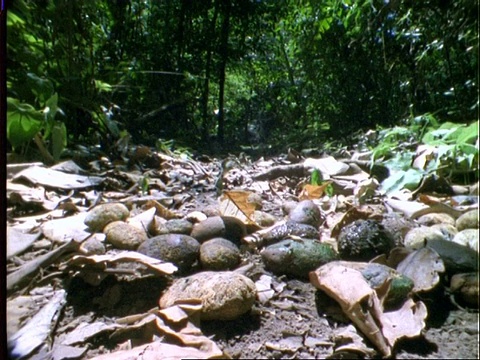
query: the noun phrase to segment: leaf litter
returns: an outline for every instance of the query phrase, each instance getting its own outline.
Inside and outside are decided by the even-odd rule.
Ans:
[[[7,328],[10,353],[13,358],[95,359],[167,358],[323,358],[343,356],[415,358],[478,357],[478,301],[461,301],[472,294],[478,299],[478,267],[465,260],[473,255],[463,248],[439,245],[408,249],[401,246],[372,260],[390,269],[374,287],[359,269],[362,263],[331,261],[310,272],[310,280],[272,273],[266,269],[258,249],[243,242],[240,271],[253,282],[249,291],[256,290],[256,300],[249,310],[233,319],[200,320],[205,305],[201,292],[169,302],[167,307],[159,309],[159,301],[171,285],[203,271],[198,261],[187,273],[178,273],[175,264],[148,257],[137,252],[114,249],[99,229],[89,229],[83,220],[98,204],[123,203],[129,211],[127,222],[153,237],[157,224],[184,217],[195,224],[212,215],[238,218],[243,223],[248,236],[259,236],[271,227],[257,221],[256,212],[263,212],[281,224],[289,216],[281,209],[287,201],[312,200],[322,211],[325,221],[319,228],[318,240],[335,246],[340,229],[360,219],[384,221],[393,212],[409,222],[429,213],[443,213],[456,219],[469,211],[478,211],[478,194],[472,194],[470,205],[459,205],[458,197],[424,188],[425,178],[412,190],[384,193],[376,180],[338,155],[316,159],[297,155],[291,163],[288,156],[254,160],[244,155],[235,158],[233,170],[223,171],[218,159],[196,160],[188,156],[153,152],[155,169],[129,161],[93,162],[89,173],[70,161],[52,168],[45,168],[39,164],[23,169],[13,165],[7,183],[8,214],[7,301]],[[392,283],[402,274],[414,281],[394,309],[385,308],[386,298],[394,292]],[[466,263],[462,271],[472,270],[470,275],[445,270],[444,261]],[[416,166],[423,166],[433,152],[419,149]],[[310,185],[308,180],[313,170],[320,171],[323,184]],[[394,231],[401,240],[409,228],[402,222],[402,232]],[[463,186],[463,196],[475,188]],[[102,246],[86,246],[87,242],[93,242]],[[218,197],[219,182],[223,195]]]

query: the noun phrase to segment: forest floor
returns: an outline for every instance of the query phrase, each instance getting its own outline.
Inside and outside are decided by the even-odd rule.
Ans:
[[[262,275],[267,275],[275,286],[275,291],[271,298],[262,302],[256,301],[251,311],[234,320],[227,321],[213,320],[200,322],[201,332],[222,350],[225,357],[236,358],[307,359],[380,357],[373,345],[366,341],[367,354],[353,350],[336,351],[343,338],[355,331],[351,323],[339,309],[321,297],[309,281],[283,275],[276,275],[266,270],[258,252],[246,251],[242,253],[242,264],[252,264],[248,276],[255,281]],[[135,345],[112,340],[110,331],[97,331],[94,335],[77,342],[85,346],[78,354],[62,352],[62,357],[51,352],[52,346],[81,324],[114,324],[121,318],[147,312],[158,305],[159,298],[170,283],[165,278],[147,277],[131,282],[120,280],[114,276],[108,277],[96,286],[90,285],[79,279],[66,276],[64,263],[56,261],[47,269],[41,268],[33,280],[25,286],[8,293],[7,305],[23,297],[35,300],[26,313],[18,317],[7,311],[7,320],[18,320],[17,324],[9,323],[9,336],[13,334],[34,314],[45,305],[45,298],[54,290],[65,289],[67,293],[65,302],[55,326],[45,342],[50,345],[42,351],[23,357],[27,359],[88,359],[104,354],[111,354],[114,360],[116,351]],[[437,291],[422,298],[428,310],[426,325],[418,337],[399,341],[394,348],[393,357],[400,359],[466,359],[479,358],[479,311],[467,311],[452,304],[441,285]],[[184,215],[195,210],[199,211],[217,202],[217,194],[213,185],[215,177],[207,177],[203,190],[194,189],[200,182],[192,181],[186,185],[193,164],[169,157],[170,164],[168,188],[171,192],[184,195],[188,193],[188,197],[177,201],[177,212]],[[262,195],[264,206],[263,211],[282,219],[282,202],[296,197],[299,178],[284,179],[272,179]],[[240,187],[259,190],[251,180],[251,175],[265,169],[259,167],[259,161],[226,176],[224,190]],[[37,241],[48,241],[46,248],[44,243],[10,259],[8,269],[9,275],[27,262],[49,251],[53,246],[43,229],[43,235]],[[18,190],[9,189],[9,225],[13,226],[27,222],[38,213],[38,207],[26,214],[18,209],[19,201],[14,202],[11,194]],[[126,195],[131,201],[131,194],[125,191],[129,186],[124,184],[123,194],[118,190],[103,193],[103,198],[123,202]],[[44,224],[52,220],[45,211],[34,220]],[[121,178],[118,172],[113,175],[105,171],[102,175],[111,180]],[[217,165],[197,162],[211,173]],[[194,170],[193,178],[204,176],[203,171]],[[27,200],[22,200],[23,209],[28,208]],[[187,175],[187,179],[180,177],[182,170]],[[172,190],[182,184],[182,191]],[[167,176],[163,173],[160,177],[165,181]],[[69,346],[76,344],[70,340]],[[176,357],[185,357],[180,353]]]

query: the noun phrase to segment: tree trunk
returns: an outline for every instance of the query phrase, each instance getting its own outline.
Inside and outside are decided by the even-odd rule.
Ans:
[[[212,54],[212,47],[211,42],[206,44],[206,46],[205,80],[204,81],[202,99],[202,138],[204,142],[208,142],[209,132],[209,121],[211,114],[208,113],[209,87],[211,70]],[[214,14],[212,19],[210,23],[209,32],[212,36],[215,32],[215,28],[218,15],[219,3],[217,0],[215,3]],[[204,18],[208,20],[208,11]]]
[[[229,1],[224,1],[226,2],[222,2],[223,10],[224,10],[221,30],[219,56],[220,54],[219,77],[219,83],[218,116],[217,114],[218,128],[217,135],[219,143],[223,145],[224,141],[224,126],[225,122],[224,111],[224,92],[226,72],[226,66],[228,59],[228,41],[229,35],[230,15],[231,5]]]

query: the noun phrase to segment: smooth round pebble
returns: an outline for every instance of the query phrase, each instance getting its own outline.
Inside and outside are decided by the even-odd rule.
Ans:
[[[262,227],[266,227],[273,226],[277,221],[276,217],[268,213],[261,211],[255,210],[252,215],[252,220],[258,225]]]
[[[436,224],[431,226],[430,228],[435,230],[439,230],[444,236],[445,240],[452,240],[457,233],[458,233],[458,231],[454,225],[448,224],[444,223],[446,224]]]
[[[107,224],[116,221],[125,221],[129,217],[130,213],[127,207],[120,203],[107,203],[96,206],[88,212],[85,218],[84,222],[92,232],[101,232]]]
[[[290,212],[288,217],[290,221],[291,220],[296,222],[313,226],[318,229],[325,220],[321,213],[319,207],[311,200],[303,200],[296,205]]]
[[[165,226],[169,233],[173,233],[180,234],[190,235],[191,231],[192,231],[193,225],[190,221],[183,219],[171,219],[173,220],[168,220],[165,224]]]
[[[191,267],[198,259],[200,246],[199,242],[191,236],[180,234],[162,234],[148,239],[140,245],[137,251],[145,255],[168,262],[172,263],[178,267],[180,271],[188,271]]]
[[[232,271],[218,272],[206,271],[176,280],[167,290],[162,296],[159,301],[160,308],[167,308],[178,302],[185,301],[192,299],[200,299],[202,303],[202,308],[200,316],[201,320],[233,320],[251,310],[256,298],[256,288],[254,282],[246,276]]]
[[[105,226],[104,231],[107,241],[112,244],[115,248],[129,250],[136,250],[148,237],[145,231],[126,223],[122,221],[115,221]]]
[[[200,247],[200,260],[204,269],[211,270],[228,270],[237,266],[240,261],[240,253],[238,247],[230,241],[223,238],[214,238],[203,243]]]
[[[191,236],[201,242],[217,237],[221,237],[231,241],[239,245],[241,240],[246,234],[246,225],[240,220],[238,218],[226,216],[214,216],[194,225],[191,234]]]
[[[459,217],[456,221],[456,226],[458,231],[461,231],[465,229],[478,229],[479,227],[479,211],[477,208],[476,210],[472,210],[465,213]]]
[[[464,229],[456,234],[452,241],[459,244],[469,247],[469,248],[474,250],[479,251],[479,234],[478,229]]]
[[[444,233],[439,229],[430,227],[423,226],[411,229],[406,235],[404,241],[404,246],[411,249],[418,249],[424,247],[425,243],[434,240],[449,240],[448,236],[446,237]]]
[[[98,237],[93,237],[88,239],[81,244],[80,249],[83,254],[88,256],[93,255],[102,255],[106,253],[106,249],[104,243],[104,241]],[[106,236],[103,234],[94,234],[96,235],[100,235],[104,237]]]
[[[417,219],[417,223],[420,225],[427,226],[431,226],[437,224],[448,224],[454,226],[455,224],[455,219],[451,216],[447,214],[443,213],[429,213],[431,214],[426,214],[422,216]]]

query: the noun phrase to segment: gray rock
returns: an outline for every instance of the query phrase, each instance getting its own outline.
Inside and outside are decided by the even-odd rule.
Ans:
[[[479,234],[478,229],[464,229],[456,234],[452,241],[459,244],[466,246],[471,249],[476,250],[478,253],[479,249]]]
[[[321,213],[319,207],[311,200],[305,200],[298,203],[290,212],[288,218],[293,221],[304,224],[310,225],[318,229],[323,223],[325,219]]]
[[[198,260],[200,245],[197,240],[190,236],[181,234],[162,234],[149,239],[140,245],[137,251],[145,255],[162,260],[167,262],[171,262],[178,267],[180,271],[188,271],[194,263]]]
[[[417,221],[418,224],[426,226],[431,226],[437,224],[444,224],[455,225],[455,219],[451,216],[447,214],[443,213],[429,213],[431,214],[426,214],[418,218]]]
[[[127,207],[120,203],[105,203],[107,204],[102,204],[95,207],[89,211],[84,221],[85,225],[87,225],[90,230],[94,232],[101,232],[106,225],[112,222],[117,221],[125,221],[128,217],[130,213]]]
[[[459,217],[456,221],[456,226],[458,231],[461,231],[465,229],[478,229],[479,227],[479,211],[480,210],[476,209],[467,212]]]
[[[240,261],[240,252],[237,246],[230,241],[223,238],[214,238],[203,243],[200,247],[200,260],[203,267],[208,270],[228,270],[237,266]]]
[[[302,239],[300,240],[283,240],[267,247],[261,253],[262,259],[268,269],[277,274],[284,274],[297,276],[303,278],[307,278],[309,273],[325,263],[338,259],[338,255],[331,245],[312,239]]]
[[[412,249],[418,249],[424,247],[425,243],[434,240],[443,240],[447,241],[450,240],[449,236],[437,228],[431,227],[422,226],[410,230],[405,237],[404,243],[405,247]]]
[[[201,299],[203,305],[200,316],[201,320],[232,320],[249,311],[252,307],[256,298],[256,288],[254,282],[246,276],[233,272],[228,271],[222,272],[216,272],[206,271],[176,280],[162,296],[159,302],[160,308],[167,308],[177,302],[194,298]]]
[[[181,234],[190,235],[191,231],[192,231],[193,225],[190,221],[183,219],[171,219],[171,220],[166,221],[165,226],[169,233],[174,233]]]
[[[191,234],[191,236],[201,242],[217,237],[222,237],[235,243],[236,244],[240,244],[241,239],[246,235],[246,225],[240,220],[238,218],[225,216],[213,216],[215,217],[210,217],[203,221],[194,225]]]
[[[132,250],[136,250],[143,242],[147,240],[147,235],[145,231],[121,221],[116,221],[109,224],[104,228],[104,232],[106,236],[106,240],[110,243],[115,247],[119,249]]]
[[[382,224],[374,220],[358,220],[342,228],[338,237],[338,250],[341,259],[356,261],[368,261],[378,255],[387,254],[395,247],[395,242],[391,235],[386,231]]]

